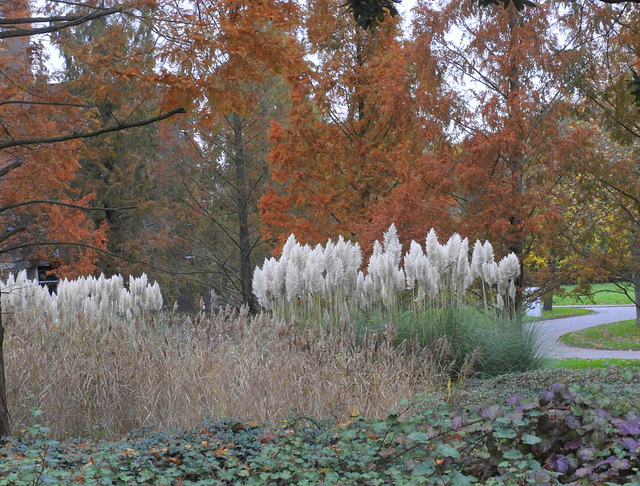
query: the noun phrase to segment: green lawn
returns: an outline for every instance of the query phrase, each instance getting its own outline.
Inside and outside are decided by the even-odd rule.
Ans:
[[[621,366],[623,367],[636,366],[640,364],[640,360],[626,359],[589,359],[569,358],[567,359],[549,359],[546,364],[546,367],[551,368],[563,368],[577,370],[596,368],[602,368],[614,366]]]
[[[616,284],[610,283],[594,284],[591,287],[591,295],[587,296],[578,297],[574,295],[554,296],[553,301],[554,305],[625,305],[633,303],[621,290]],[[569,293],[576,288],[574,285],[570,285],[562,287],[565,292]],[[632,294],[632,288],[628,291]]]
[[[640,349],[640,326],[637,326],[635,319],[622,321],[592,327],[578,331],[566,334],[561,338],[565,344],[581,347],[605,349]]]
[[[539,317],[532,317],[528,316],[523,319],[527,322],[531,322],[554,319],[566,317],[571,317],[575,316],[589,314],[593,312],[589,309],[580,308],[564,307],[556,307],[551,311],[543,311],[543,315]]]

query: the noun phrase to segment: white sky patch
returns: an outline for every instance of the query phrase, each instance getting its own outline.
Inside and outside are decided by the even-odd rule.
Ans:
[[[409,37],[412,16],[411,11],[414,7],[417,1],[418,0],[402,0],[401,4],[395,4],[399,14],[402,18],[402,28],[405,38]]]
[[[411,9],[415,6],[417,0],[402,0],[402,2],[398,4],[396,4],[397,9],[401,15],[406,18],[409,17]]]

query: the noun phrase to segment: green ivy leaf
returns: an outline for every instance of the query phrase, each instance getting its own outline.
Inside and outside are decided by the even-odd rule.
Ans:
[[[442,444],[437,446],[437,451],[441,457],[446,457],[455,459],[459,459],[460,457],[460,453],[452,446],[448,444]]]
[[[429,437],[426,433],[422,432],[413,432],[408,435],[408,439],[421,443],[425,443],[429,441]]]
[[[506,439],[514,438],[516,436],[516,432],[510,429],[501,429],[494,432],[494,436],[495,438]]]
[[[510,449],[503,454],[504,459],[514,460],[519,459],[523,456],[521,452],[516,449]]]
[[[433,460],[424,461],[416,465],[410,473],[414,476],[427,476],[432,475],[435,469]]]
[[[534,435],[528,434],[524,434],[521,440],[524,444],[533,445],[539,443],[542,439]]]
[[[43,413],[42,410],[36,407],[32,407],[30,410],[32,417],[37,418]]]

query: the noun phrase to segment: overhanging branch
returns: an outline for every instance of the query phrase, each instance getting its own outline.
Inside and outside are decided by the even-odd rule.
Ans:
[[[67,28],[79,25],[107,16],[122,12],[126,9],[122,7],[113,7],[115,8],[103,9],[99,8],[91,13],[84,15],[64,17],[56,17],[61,22],[44,27],[26,28],[20,28],[18,27],[0,31],[0,39],[20,37],[27,37],[35,35],[57,32]],[[23,24],[36,23],[39,21],[43,21],[51,22],[51,19],[44,20],[40,19],[17,19],[3,19],[0,26],[14,26]]]
[[[131,263],[143,265],[151,269],[171,275],[211,274],[211,270],[189,271],[176,271],[156,266],[148,262],[123,256],[93,245],[77,242],[36,242],[32,243],[26,243],[13,245],[9,247],[0,248],[0,254],[4,254],[23,249],[33,247],[47,246],[70,247],[74,247],[91,250]]]
[[[47,144],[55,143],[79,139],[96,137],[105,134],[148,125],[164,120],[178,114],[182,114],[187,113],[185,109],[181,107],[164,114],[137,122],[120,124],[113,126],[90,132],[74,133],[52,137],[40,137],[28,139],[24,139],[12,140],[0,143],[0,150],[18,146],[24,147],[25,146]]]
[[[38,204],[47,205],[60,206],[87,211],[119,211],[137,209],[137,206],[130,206],[114,208],[98,207],[91,207],[58,201],[52,200],[37,199],[35,200],[24,201],[6,206],[0,206],[0,212],[2,212],[21,207]]]

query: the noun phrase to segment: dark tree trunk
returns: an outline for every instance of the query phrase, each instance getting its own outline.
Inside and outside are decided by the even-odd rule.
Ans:
[[[543,297],[543,311],[550,312],[553,310],[553,290],[549,290]]]
[[[10,417],[8,410],[6,396],[6,387],[4,367],[3,341],[4,337],[4,330],[2,316],[2,294],[0,291],[0,440],[5,437],[7,437],[11,434]]]
[[[630,253],[632,273],[631,276],[631,281],[634,287],[634,292],[633,299],[635,304],[636,316],[636,325],[640,327],[640,233],[640,229],[637,224],[633,224],[630,233]]]
[[[557,263],[553,250],[549,259],[550,281],[554,284],[549,286],[549,289],[545,291],[544,295],[542,296],[543,304],[543,311],[551,312],[553,309],[553,302],[554,290],[555,280],[557,267]]]
[[[244,151],[243,126],[243,121],[240,115],[233,113],[233,120],[234,142],[234,159],[235,164],[237,193],[236,201],[238,213],[238,239],[240,255],[240,287],[242,295],[243,304],[248,305],[251,311],[255,311],[256,307],[252,290],[252,265],[251,258],[252,254],[251,235],[249,219],[249,195],[247,185],[246,162],[246,155]]]

